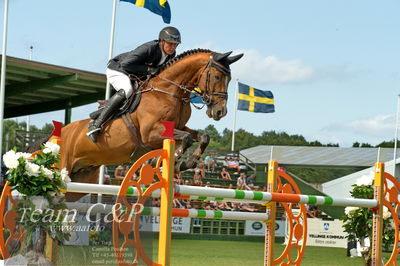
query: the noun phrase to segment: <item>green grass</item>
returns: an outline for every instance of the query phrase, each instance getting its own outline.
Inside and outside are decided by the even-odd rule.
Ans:
[[[187,240],[175,239],[172,244],[172,253],[171,266],[201,266],[205,265],[210,266],[230,266],[263,265],[263,257],[264,247],[263,242],[225,241]],[[84,247],[60,246],[58,251],[59,257],[58,265],[116,265],[115,260],[111,257],[112,253],[112,246],[100,247]],[[335,265],[363,265],[362,258],[351,258],[346,256],[346,249],[340,248],[306,247],[305,254],[301,265],[321,266],[320,265],[332,266]],[[275,253],[275,259],[282,251],[284,246],[280,244],[276,244]],[[153,244],[155,249],[157,248],[157,243],[155,240]]]

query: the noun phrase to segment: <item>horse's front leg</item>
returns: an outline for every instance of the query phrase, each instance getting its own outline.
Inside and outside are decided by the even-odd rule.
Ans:
[[[174,130],[174,140],[178,141],[177,142],[177,145],[175,155],[175,159],[177,162],[184,153],[185,153],[188,148],[192,146],[193,142],[193,138],[191,134],[191,133],[188,132],[183,130],[175,129]]]
[[[190,132],[184,131],[185,130],[174,129],[174,135],[173,139],[176,141],[175,158],[176,163],[186,151],[193,143],[193,138]],[[166,138],[161,136],[165,129],[164,125],[162,123],[158,123],[153,126],[152,130],[148,133],[143,135],[147,136],[147,138],[143,138],[144,143],[153,147],[162,146],[162,141]],[[156,160],[153,160],[151,165],[155,165]],[[176,167],[175,169],[178,173],[180,169]]]
[[[185,161],[179,161],[176,165],[175,167],[176,171],[182,171],[195,168],[197,165],[198,161],[204,152],[208,145],[210,141],[210,138],[208,134],[193,130],[185,126],[184,131],[185,132],[191,135],[192,141],[199,142],[199,144],[196,148],[192,155]]]

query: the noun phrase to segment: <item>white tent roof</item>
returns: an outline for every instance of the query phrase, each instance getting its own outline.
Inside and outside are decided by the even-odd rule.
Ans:
[[[377,160],[378,152],[378,148],[352,148],[330,147],[298,146],[278,146],[260,145],[247,149],[241,150],[240,153],[256,164],[266,164],[271,158],[271,149],[272,151],[272,159],[277,161],[281,165],[312,166],[328,166],[351,167],[365,167],[372,166]],[[393,148],[380,148],[380,160],[385,162],[393,159]]]

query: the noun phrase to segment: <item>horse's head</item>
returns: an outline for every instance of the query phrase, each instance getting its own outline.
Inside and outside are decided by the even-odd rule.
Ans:
[[[231,78],[230,69],[229,65],[235,62],[241,58],[243,54],[235,55],[237,56],[229,56],[233,52],[229,52],[224,54],[214,53],[210,56],[207,64],[203,71],[199,77],[198,86],[202,91],[202,96],[204,101],[207,106],[207,115],[211,118],[218,121],[227,114],[227,103],[228,95],[227,91],[229,82]]]

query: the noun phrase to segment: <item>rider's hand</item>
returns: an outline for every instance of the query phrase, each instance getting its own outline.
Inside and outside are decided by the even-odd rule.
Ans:
[[[148,73],[153,76],[157,75],[159,71],[159,68],[157,67],[148,67]]]

